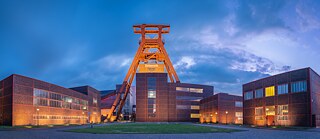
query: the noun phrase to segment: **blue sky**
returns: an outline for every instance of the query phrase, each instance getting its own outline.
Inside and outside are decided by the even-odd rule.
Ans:
[[[166,48],[178,74],[182,82],[215,85],[215,92],[225,92],[235,94],[241,94],[241,87],[243,83],[290,70],[309,67],[320,73],[320,13],[320,1],[296,0],[285,1],[279,0],[253,0],[249,1],[243,0],[170,0],[156,1],[148,0],[144,1],[122,0],[89,0],[85,1],[79,0],[26,0],[1,0],[0,5],[0,79],[4,78],[13,73],[20,74],[63,86],[70,87],[85,85],[90,85],[100,90],[105,89],[113,89],[116,83],[121,83],[130,65],[138,46],[139,35],[133,34],[132,25],[144,23],[165,24],[171,24],[171,33],[165,36]]]

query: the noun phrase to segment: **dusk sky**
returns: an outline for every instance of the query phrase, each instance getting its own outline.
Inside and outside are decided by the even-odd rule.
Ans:
[[[132,25],[145,23],[162,24],[171,24],[170,34],[164,36],[166,42],[165,46],[177,72],[181,82],[211,85],[215,86],[215,92],[223,92],[241,95],[242,84],[261,78],[290,70],[309,67],[320,73],[320,1],[297,0],[251,0],[247,1],[243,0],[161,0],[157,1],[149,0],[144,1],[140,0],[100,0],[73,0],[0,0],[0,80],[14,73],[23,75],[66,87],[89,85],[99,90],[114,89],[116,84],[122,83],[133,58],[138,47],[139,35],[133,33]]]

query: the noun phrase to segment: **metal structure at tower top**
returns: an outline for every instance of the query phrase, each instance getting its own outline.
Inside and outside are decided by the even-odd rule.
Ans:
[[[170,25],[148,24],[143,24],[139,25],[134,25],[133,28],[135,34],[141,34],[141,39],[139,42],[139,47],[134,58],[130,67],[125,77],[121,87],[118,92],[115,100],[107,116],[108,121],[111,121],[114,113],[118,106],[116,118],[116,121],[119,117],[122,109],[124,105],[132,83],[136,73],[139,67],[140,72],[146,72],[150,73],[157,72],[166,72],[161,68],[161,64],[165,68],[171,82],[174,83],[180,83],[180,81],[169,57],[164,47],[164,42],[162,38],[162,34],[168,34],[170,30]]]

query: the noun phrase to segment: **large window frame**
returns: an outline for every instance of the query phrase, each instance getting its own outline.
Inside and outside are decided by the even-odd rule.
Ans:
[[[275,96],[275,86],[268,86],[270,87],[266,87],[265,90],[265,97],[270,97]]]
[[[249,92],[245,92],[244,95],[244,100],[248,100],[253,99],[253,91],[247,91]]]
[[[259,88],[261,89],[256,89],[255,92],[255,98],[263,98],[264,94],[263,96],[263,88]]]
[[[278,95],[287,94],[289,93],[289,87],[288,86],[290,85],[286,84],[280,84],[282,85],[278,85],[277,88],[277,93]]]
[[[307,81],[305,80],[301,81],[299,81],[293,82],[291,84],[291,93],[295,93],[306,92],[307,90]]]

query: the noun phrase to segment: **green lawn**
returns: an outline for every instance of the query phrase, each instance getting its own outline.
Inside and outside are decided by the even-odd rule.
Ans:
[[[232,132],[241,131],[239,130],[228,129],[209,127],[205,126],[201,126],[186,124],[171,124],[173,123],[167,124],[156,124],[145,123],[147,124],[141,123],[129,123],[127,124],[117,124],[105,126],[90,128],[77,129],[65,130],[68,132],[86,133],[101,134],[177,134],[198,133],[215,133],[220,132],[228,133]]]

